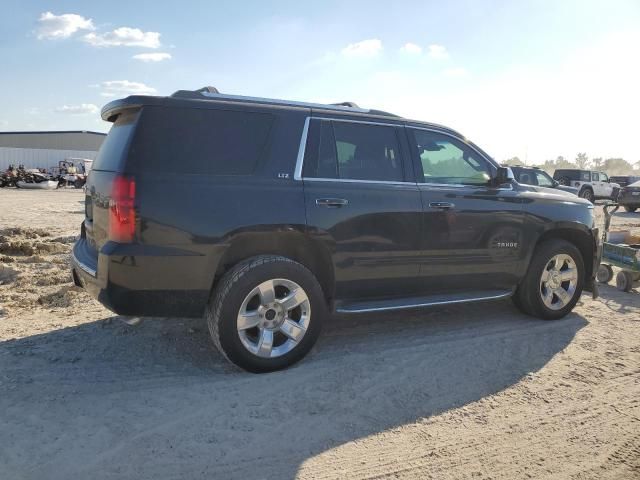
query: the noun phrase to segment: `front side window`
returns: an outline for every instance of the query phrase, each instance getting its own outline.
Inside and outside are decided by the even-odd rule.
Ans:
[[[591,181],[599,181],[599,174],[594,172],[592,172],[591,177]]]
[[[536,171],[535,173],[538,185],[544,187],[553,187],[553,181],[549,175],[544,172],[540,171]]]
[[[423,183],[442,184],[452,184],[475,185],[479,186],[488,185],[491,178],[489,164],[474,151],[462,143],[446,135],[440,133],[422,130],[411,130],[420,160],[424,178]]]
[[[609,178],[605,173],[601,172],[599,173],[600,177],[600,181],[607,182],[609,182]]]

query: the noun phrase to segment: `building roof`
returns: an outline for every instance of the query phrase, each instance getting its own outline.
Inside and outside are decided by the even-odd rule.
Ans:
[[[0,132],[0,148],[39,149],[75,151],[98,151],[106,136],[102,133],[90,131],[76,130],[78,131],[30,131]]]
[[[76,133],[85,134],[89,134],[105,136],[108,134],[104,133],[84,130],[69,130],[67,131],[8,131],[4,132],[0,131],[0,135],[7,135],[30,134],[78,134]]]

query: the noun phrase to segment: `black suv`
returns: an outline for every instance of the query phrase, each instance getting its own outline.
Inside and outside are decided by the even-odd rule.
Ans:
[[[225,357],[249,371],[260,372],[283,368],[302,358],[314,346],[327,315],[377,312],[511,297],[523,312],[545,319],[559,319],[572,310],[584,288],[591,289],[599,251],[592,204],[577,197],[538,191],[518,185],[507,168],[503,168],[478,147],[447,127],[402,118],[382,111],[363,109],[353,104],[324,105],[224,95],[209,87],[198,91],[179,91],[168,97],[132,96],[106,104],[101,117],[114,123],[93,165],[86,188],[86,216],[72,254],[72,271],[76,284],[90,290],[106,307],[124,316],[205,316],[214,343]]]
[[[555,189],[578,195],[578,189],[570,186],[562,185],[543,170],[537,167],[512,166],[511,169],[517,182],[521,184]]]

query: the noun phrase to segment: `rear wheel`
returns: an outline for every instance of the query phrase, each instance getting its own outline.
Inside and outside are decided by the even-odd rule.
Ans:
[[[313,274],[304,266],[286,257],[265,255],[251,258],[237,265],[224,275],[213,293],[206,311],[207,322],[212,339],[218,350],[231,362],[246,370],[257,373],[278,370],[288,367],[305,356],[315,343],[320,333],[327,309],[322,289]]]
[[[638,207],[625,205],[624,207],[627,212],[635,212],[637,208]]]
[[[593,191],[591,188],[585,188],[580,192],[579,196],[593,203],[595,199]]]
[[[582,257],[578,249],[572,244],[566,241],[558,239],[553,239],[541,243],[535,250],[527,273],[515,295],[514,303],[525,313],[544,319],[549,320],[562,318],[572,310],[580,297],[584,283],[584,265]]]

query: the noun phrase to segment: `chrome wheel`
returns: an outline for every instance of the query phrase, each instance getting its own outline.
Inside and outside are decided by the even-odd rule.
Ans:
[[[553,310],[560,310],[570,303],[575,295],[578,282],[578,271],[575,262],[571,256],[566,254],[558,254],[551,258],[543,270],[540,280],[540,293],[545,306]]]
[[[310,301],[304,289],[295,282],[285,279],[272,279],[262,283],[252,290],[245,298],[241,305],[237,318],[237,330],[243,346],[254,355],[265,358],[273,358],[281,356],[291,351],[300,343],[308,329],[311,317]]]

